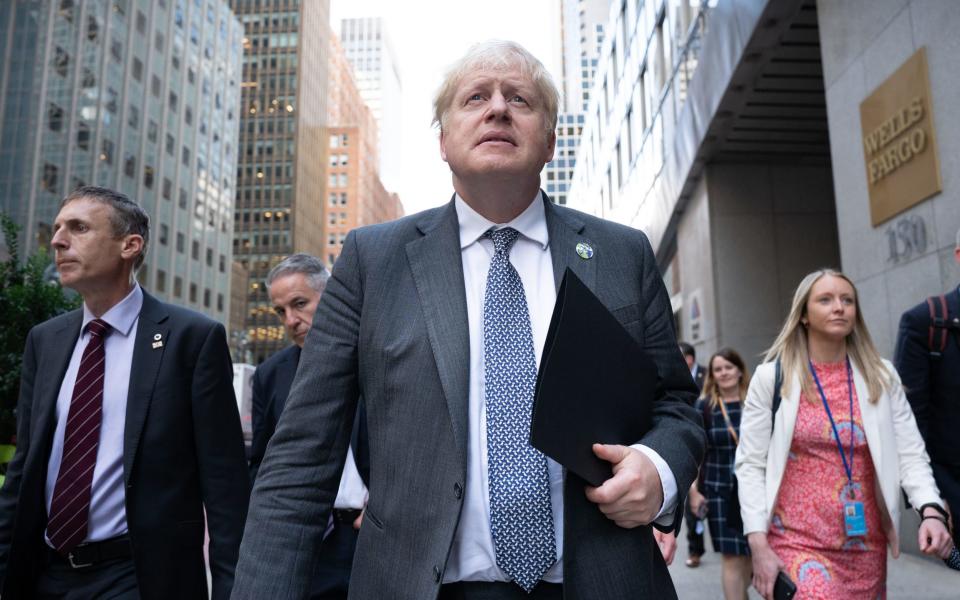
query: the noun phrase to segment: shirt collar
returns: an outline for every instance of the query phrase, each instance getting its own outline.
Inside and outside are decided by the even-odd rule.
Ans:
[[[506,227],[511,227],[515,229],[524,237],[538,244],[544,251],[547,247],[549,240],[544,204],[539,193],[523,212],[508,223],[496,224],[488,220],[473,209],[456,193],[455,198],[455,208],[458,217],[461,249],[464,249],[474,243],[490,228],[500,229]]]
[[[130,293],[122,300],[107,311],[100,319],[104,321],[117,333],[125,337],[128,336],[141,311],[143,303],[143,291],[136,282]],[[88,323],[96,318],[84,303],[83,308],[83,318],[81,331],[84,331]]]

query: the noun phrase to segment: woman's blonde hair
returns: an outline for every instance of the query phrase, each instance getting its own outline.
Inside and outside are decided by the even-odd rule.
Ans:
[[[741,356],[731,348],[727,347],[719,350],[712,355],[707,364],[707,372],[703,387],[705,394],[709,399],[709,406],[712,408],[717,407],[722,400],[722,396],[715,378],[713,374],[713,363],[716,358],[722,358],[735,365],[741,372],[740,380],[738,384],[740,401],[744,399],[749,385],[749,373]]]
[[[852,362],[863,375],[868,387],[869,401],[875,404],[883,391],[888,390],[893,383],[892,375],[883,363],[880,355],[876,349],[863,318],[856,287],[850,279],[840,272],[829,268],[824,268],[806,275],[797,287],[787,319],[772,346],[767,350],[764,362],[781,359],[783,378],[782,396],[787,396],[794,376],[799,376],[802,393],[813,394],[814,386],[808,367],[809,357],[807,332],[801,321],[807,314],[807,306],[813,285],[825,276],[838,277],[849,283],[854,292],[855,316],[854,327],[846,339],[847,353]]]

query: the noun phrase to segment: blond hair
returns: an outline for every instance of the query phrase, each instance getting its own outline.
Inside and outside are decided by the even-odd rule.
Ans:
[[[722,400],[722,396],[719,387],[713,374],[713,363],[716,358],[723,358],[737,367],[741,371],[741,376],[738,383],[739,393],[739,398],[741,401],[745,398],[749,385],[749,372],[741,356],[731,348],[727,347],[719,350],[712,355],[707,364],[707,373],[704,382],[703,389],[706,395],[709,399],[709,406],[712,408],[717,407]]]
[[[542,63],[523,47],[513,41],[491,40],[471,46],[467,53],[449,68],[440,87],[435,94],[433,103],[434,109],[433,124],[438,126],[443,132],[447,113],[453,101],[457,90],[465,77],[472,71],[485,70],[501,71],[517,67],[523,75],[531,80],[544,107],[544,127],[547,132],[553,132],[556,126],[559,103],[559,92],[551,76]]]
[[[779,334],[770,348],[766,352],[764,362],[780,359],[783,373],[782,395],[788,396],[794,376],[799,377],[802,393],[809,395],[814,393],[814,385],[808,369],[809,357],[807,331],[801,322],[807,313],[807,306],[813,285],[825,276],[838,277],[849,283],[854,292],[855,314],[854,328],[846,337],[846,352],[852,362],[863,375],[868,387],[869,402],[876,403],[883,391],[890,389],[893,384],[893,377],[885,365],[873,342],[863,318],[856,287],[848,277],[836,270],[825,268],[806,275],[796,289],[788,316]]]

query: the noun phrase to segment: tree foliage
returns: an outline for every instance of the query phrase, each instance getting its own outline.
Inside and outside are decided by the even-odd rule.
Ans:
[[[9,255],[8,259],[0,263],[0,444],[9,443],[15,435],[16,429],[15,411],[18,398],[22,355],[27,335],[32,327],[57,315],[79,307],[81,303],[79,296],[66,294],[56,282],[47,280],[45,273],[51,262],[48,252],[43,247],[22,263],[20,259],[18,239],[19,227],[6,215],[0,214],[0,228],[4,235]]]

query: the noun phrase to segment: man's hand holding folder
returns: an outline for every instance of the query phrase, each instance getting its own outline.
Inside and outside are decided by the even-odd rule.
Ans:
[[[663,503],[663,491],[659,474],[653,462],[645,455],[636,449],[621,445],[609,445],[596,443],[591,447],[596,456],[611,463],[614,475],[598,487],[587,486],[586,491],[587,498],[598,505],[599,509],[619,526],[626,528],[631,528],[647,524],[654,520],[660,511]]]
[[[652,425],[652,407],[659,382],[657,368],[627,331],[594,294],[568,268],[561,284],[546,340],[539,370],[531,429],[531,444],[566,468],[569,476],[578,476],[584,480],[587,498],[596,504],[604,515],[621,527],[630,528],[651,523],[660,513],[664,500],[663,486],[657,467],[651,458],[631,445],[637,444]]]

